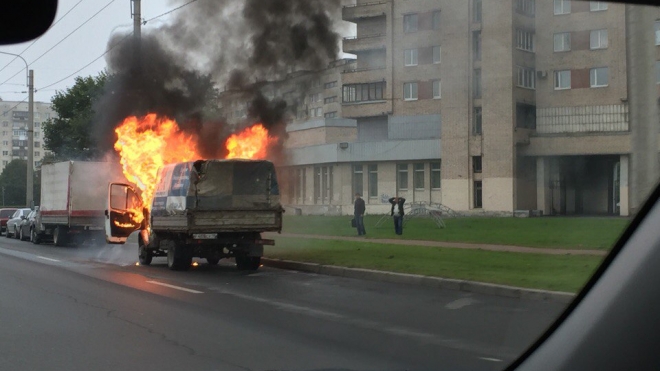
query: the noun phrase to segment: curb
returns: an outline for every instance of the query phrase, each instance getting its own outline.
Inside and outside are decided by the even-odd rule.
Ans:
[[[550,301],[568,304],[577,296],[571,293],[523,288],[511,286],[429,276],[382,271],[358,268],[351,268],[336,266],[277,259],[273,259],[262,257],[261,261],[263,265],[279,269],[294,270],[310,273],[349,278],[382,282],[407,284],[442,289],[455,290],[482,294],[524,299],[544,301]]]

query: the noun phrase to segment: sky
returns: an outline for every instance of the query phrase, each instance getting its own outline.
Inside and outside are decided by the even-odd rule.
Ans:
[[[60,0],[54,25],[43,35],[35,41],[8,46],[0,46],[0,52],[20,54],[34,71],[35,101],[50,102],[57,90],[61,91],[73,85],[75,76],[95,76],[106,67],[105,57],[98,58],[106,51],[108,39],[113,32],[128,32],[132,31],[131,0]],[[25,65],[19,58],[7,65],[15,57],[0,54],[0,98],[5,101],[20,101],[27,98]],[[183,0],[142,0],[142,19],[145,20],[164,15],[143,25],[143,29],[157,26],[168,20],[176,11],[166,15],[163,14],[188,2]],[[95,61],[74,75],[63,79],[93,61]],[[186,6],[196,6],[194,2]]]
[[[100,56],[106,51],[107,42],[113,31],[132,31],[131,4],[130,0],[59,0],[57,13],[55,20],[56,24],[22,54],[30,68],[34,70],[35,101],[49,102],[57,90],[63,90],[73,85],[75,76],[83,76],[96,75],[106,67],[105,58],[101,58],[75,75],[45,89],[41,89],[71,74]],[[0,99],[7,101],[20,101],[27,97],[25,65],[19,58],[0,71]],[[166,0],[142,0],[142,19],[153,18],[179,6],[181,2]],[[8,46],[0,46],[0,52],[19,54],[34,41]],[[165,15],[144,25],[144,28],[157,25],[157,22],[167,22],[169,15]],[[0,54],[0,70],[15,57]],[[37,58],[64,38],[78,27],[80,28],[34,63]],[[90,18],[108,4],[111,4],[91,19]],[[16,76],[7,81],[13,75],[18,72]],[[195,6],[194,2],[188,6]],[[63,17],[70,9],[70,13]]]

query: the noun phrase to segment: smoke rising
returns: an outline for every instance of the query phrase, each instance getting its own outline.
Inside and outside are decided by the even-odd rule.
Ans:
[[[267,97],[261,92],[259,82],[281,80],[294,71],[317,71],[327,67],[328,63],[339,56],[339,39],[334,20],[339,18],[340,0],[199,0],[172,14],[174,18],[166,24],[152,27],[148,25],[142,31],[139,58],[134,57],[135,45],[130,39],[113,48],[107,57],[108,71],[111,75],[103,95],[95,106],[97,129],[95,134],[103,150],[110,150],[116,139],[113,130],[125,117],[153,112],[175,118],[183,130],[196,134],[200,139],[198,145],[201,153],[209,157],[224,157],[224,141],[233,132],[242,128],[229,126],[217,109],[223,91],[239,92],[241,99],[248,102],[246,126],[260,120],[277,137],[284,138],[287,115],[294,108],[281,97]],[[127,35],[114,34],[109,41],[109,45],[114,45]],[[296,96],[304,97],[306,87],[304,83],[299,88]]]

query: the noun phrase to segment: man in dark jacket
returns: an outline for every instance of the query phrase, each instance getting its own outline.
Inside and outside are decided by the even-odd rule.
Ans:
[[[365,229],[363,217],[366,210],[365,202],[364,201],[359,193],[355,193],[354,212],[354,217],[358,234],[359,236],[367,234]]]
[[[397,196],[389,199],[389,201],[392,205],[391,212],[391,216],[393,216],[395,232],[398,235],[402,235],[403,226],[404,208],[405,198]]]

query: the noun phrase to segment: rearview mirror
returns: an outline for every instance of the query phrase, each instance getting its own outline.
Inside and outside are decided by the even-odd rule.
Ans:
[[[0,45],[19,43],[35,39],[45,33],[50,27],[55,17],[57,9],[58,0],[21,0],[19,1],[3,2],[3,8],[2,12],[3,16],[2,26],[0,29]]]

